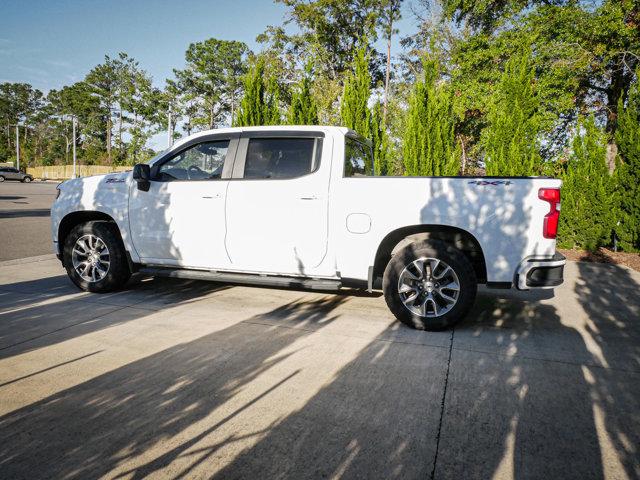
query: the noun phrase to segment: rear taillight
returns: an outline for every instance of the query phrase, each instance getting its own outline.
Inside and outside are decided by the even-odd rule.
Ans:
[[[550,212],[544,216],[543,233],[544,238],[555,239],[557,235],[558,225],[560,213],[560,189],[554,188],[540,188],[538,194],[539,198],[549,203],[550,205]]]

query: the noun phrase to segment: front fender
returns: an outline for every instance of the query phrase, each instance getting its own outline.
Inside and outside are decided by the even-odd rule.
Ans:
[[[52,206],[51,213],[51,232],[55,253],[60,255],[62,246],[58,244],[61,224],[72,215],[82,214],[80,218],[91,219],[91,214],[96,212],[96,218],[103,218],[107,216],[117,224],[125,247],[131,256],[132,260],[136,263],[139,259],[132,243],[129,228],[128,204],[129,194],[129,186],[132,181],[130,171],[118,174],[105,175],[76,179],[65,182],[58,186],[60,194]]]

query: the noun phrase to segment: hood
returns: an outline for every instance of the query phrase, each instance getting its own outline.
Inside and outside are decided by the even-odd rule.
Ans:
[[[85,192],[100,190],[114,190],[127,189],[128,181],[131,177],[132,173],[130,170],[125,172],[119,172],[97,175],[66,180],[60,184],[58,188],[63,191],[81,190]]]

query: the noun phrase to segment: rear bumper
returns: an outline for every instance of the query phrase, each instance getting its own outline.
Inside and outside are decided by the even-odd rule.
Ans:
[[[566,259],[561,253],[555,253],[554,257],[549,259],[529,258],[522,261],[519,266],[516,273],[515,284],[518,290],[528,290],[534,288],[544,289],[553,288],[563,283],[563,270],[566,263]]]

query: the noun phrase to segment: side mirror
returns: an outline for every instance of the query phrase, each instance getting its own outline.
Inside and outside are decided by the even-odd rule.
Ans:
[[[133,178],[137,183],[138,189],[142,191],[148,191],[150,187],[150,168],[148,164],[136,164],[133,169]]]

